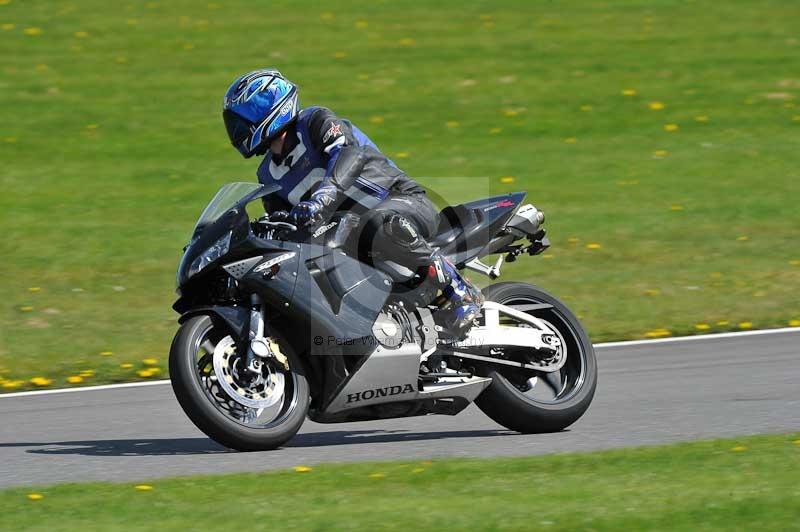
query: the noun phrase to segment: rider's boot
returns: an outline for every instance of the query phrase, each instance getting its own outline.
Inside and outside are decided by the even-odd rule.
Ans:
[[[449,259],[436,252],[432,257],[432,264],[429,270],[431,276],[435,276],[442,290],[445,301],[441,308],[446,311],[445,326],[452,330],[459,338],[465,336],[480,311],[483,298],[479,289],[461,275]]]

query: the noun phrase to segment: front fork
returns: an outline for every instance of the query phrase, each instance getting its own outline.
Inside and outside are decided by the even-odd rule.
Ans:
[[[250,313],[249,328],[247,350],[244,361],[245,369],[252,374],[261,375],[263,359],[270,356],[270,349],[265,336],[265,324],[264,317],[266,313],[266,307],[259,296],[256,294],[252,294],[250,304]]]
[[[252,294],[250,304],[250,316],[247,349],[244,362],[245,369],[250,373],[256,375],[261,375],[264,362],[269,359],[275,359],[284,369],[288,369],[286,359],[276,344],[267,335],[265,320],[267,309],[266,305],[257,294]]]

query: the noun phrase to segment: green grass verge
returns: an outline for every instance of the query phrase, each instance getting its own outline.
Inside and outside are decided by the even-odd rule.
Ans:
[[[800,528],[800,489],[797,474],[800,463],[800,433],[791,435],[749,437],[593,453],[481,460],[473,459],[318,466],[302,473],[293,471],[170,479],[141,483],[150,491],[139,491],[134,484],[72,484],[39,489],[13,489],[0,492],[0,530],[182,530],[219,525],[250,528],[268,527],[283,530],[633,530],[796,530]]]
[[[405,169],[454,203],[493,192],[524,189],[547,214],[554,248],[543,257],[509,265],[505,277],[535,282],[565,299],[585,321],[595,341],[798,324],[800,193],[800,37],[797,33],[800,3],[777,0],[716,2],[665,0],[530,2],[377,2],[368,6],[348,0],[319,5],[233,0],[218,2],[25,2],[13,0],[0,4],[0,114],[2,277],[0,288],[0,392],[40,385],[85,384],[138,379],[148,357],[156,359],[148,378],[164,376],[164,356],[174,331],[173,272],[194,218],[223,182],[253,179],[255,161],[244,162],[227,143],[220,117],[221,95],[236,74],[271,64],[300,84],[302,103],[328,105],[361,126]],[[433,179],[424,176],[470,176],[469,187],[460,179]]]

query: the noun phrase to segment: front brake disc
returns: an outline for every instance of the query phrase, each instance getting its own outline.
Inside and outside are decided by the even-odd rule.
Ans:
[[[216,345],[213,356],[213,364],[218,383],[227,394],[236,402],[250,408],[257,409],[265,409],[279,402],[284,395],[285,383],[284,375],[276,371],[272,364],[262,364],[262,377],[249,384],[243,385],[240,381],[235,363],[241,358],[236,353],[235,342],[231,336],[227,336]]]

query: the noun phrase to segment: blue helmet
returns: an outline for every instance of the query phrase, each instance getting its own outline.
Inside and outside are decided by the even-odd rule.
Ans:
[[[283,131],[298,115],[297,87],[281,75],[279,71],[270,69],[252,71],[236,79],[226,92],[223,104],[223,117],[230,141],[245,158],[265,153],[272,138]]]

